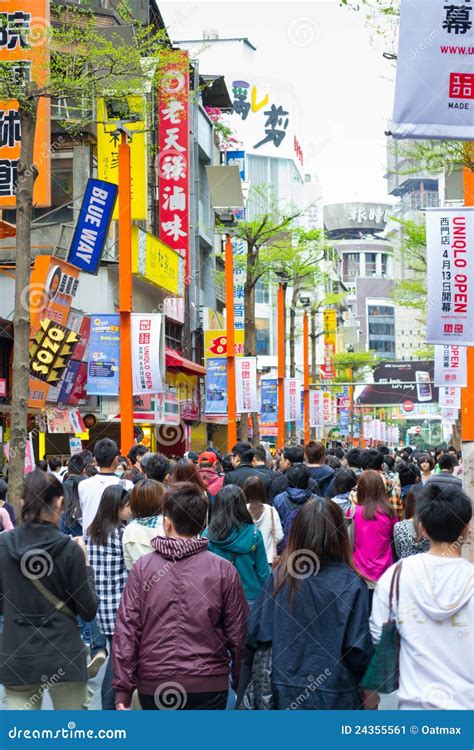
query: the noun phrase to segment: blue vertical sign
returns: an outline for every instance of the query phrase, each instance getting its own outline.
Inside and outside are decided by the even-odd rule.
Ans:
[[[91,316],[91,327],[88,350],[87,395],[117,396],[119,392],[120,327],[120,317],[117,313],[108,315],[99,315]]]
[[[276,424],[278,420],[278,383],[277,379],[271,378],[262,378],[260,382],[261,392],[261,408],[260,406],[261,420],[261,424]]]
[[[205,408],[206,414],[213,415],[227,415],[228,408],[227,389],[227,358],[208,358],[206,362],[206,404]]]
[[[87,184],[79,216],[67,258],[68,262],[86,273],[97,274],[113,213],[118,190],[118,186],[108,182],[91,178]]]

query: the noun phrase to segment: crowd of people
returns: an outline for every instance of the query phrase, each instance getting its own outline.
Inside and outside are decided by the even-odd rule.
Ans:
[[[5,482],[0,482],[0,608],[2,623],[0,646],[0,679],[9,709],[40,709],[47,690],[56,709],[86,709],[90,702],[90,683],[102,667],[101,696],[103,710],[226,709],[376,709],[379,693],[361,687],[375,651],[381,648],[383,625],[393,617],[400,637],[398,706],[403,709],[473,708],[471,627],[474,613],[472,564],[461,555],[473,512],[460,477],[460,455],[452,448],[431,453],[390,449],[327,448],[320,442],[289,446],[273,457],[263,447],[241,442],[224,458],[212,446],[174,461],[139,444],[123,457],[114,441],[104,437],[92,449],[71,457],[66,467],[55,457],[26,476],[18,520]]]

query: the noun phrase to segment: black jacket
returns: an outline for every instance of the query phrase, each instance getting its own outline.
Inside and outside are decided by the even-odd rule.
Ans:
[[[272,505],[276,496],[286,491],[288,487],[288,479],[286,474],[276,474],[268,490],[268,500]],[[310,477],[308,487],[314,495],[321,496],[319,485],[317,481]]]
[[[247,478],[256,476],[262,480],[262,481],[267,489],[270,484],[264,472],[248,463],[241,463],[236,469],[225,474],[224,485],[234,484],[242,488]]]
[[[77,621],[56,609],[41,592],[36,589],[31,579],[35,577],[60,600],[64,601],[72,612],[88,621],[94,618],[99,603],[95,592],[92,568],[86,566],[82,549],[53,524],[27,522],[13,530],[0,535],[0,612],[4,617],[3,631],[0,638],[0,683],[9,686],[30,685],[47,682],[54,676],[54,681],[87,681],[86,660],[87,652],[82,640]]]
[[[272,645],[272,684],[275,709],[326,710],[351,710],[363,707],[358,686],[372,656],[373,648],[369,627],[369,598],[366,583],[342,561],[323,561],[317,575],[309,573],[306,578],[298,580],[295,599],[291,601],[288,581],[273,595],[275,572],[266,582],[249,616],[247,649],[250,654],[263,644]],[[243,693],[244,685],[239,685],[239,693]],[[308,557],[310,566],[313,561]]]

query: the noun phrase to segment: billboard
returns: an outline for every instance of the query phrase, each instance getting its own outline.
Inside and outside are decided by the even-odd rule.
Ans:
[[[438,403],[438,389],[433,385],[434,375],[434,361],[392,361],[382,363],[375,367],[373,374],[373,382],[366,385],[355,387],[354,396],[355,402],[359,404],[376,405],[402,405],[406,402],[412,405],[420,403]]]
[[[176,295],[182,295],[184,291],[184,261],[178,253],[152,234],[146,232],[135,225],[132,229],[132,272],[142,277],[151,283]]]
[[[108,315],[92,315],[88,352],[87,391],[88,395],[113,396],[119,396],[119,371],[120,349],[120,317],[118,313]]]
[[[469,140],[474,140],[472,110],[474,95],[474,75],[471,56],[474,44],[473,13],[471,2],[453,3],[434,2],[430,0],[402,0],[400,10],[400,26],[394,110],[391,134],[398,138],[415,138]]]

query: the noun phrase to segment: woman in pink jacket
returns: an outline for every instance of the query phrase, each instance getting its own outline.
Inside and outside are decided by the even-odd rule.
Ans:
[[[207,495],[194,484],[184,482],[173,486],[165,495],[163,509],[165,537],[156,537],[151,543],[155,551],[140,558],[130,570],[117,615],[113,645],[113,666],[117,710],[130,708],[133,691],[137,689],[143,710],[187,709],[222,710],[226,707],[230,672],[234,689],[238,683],[243,652],[248,607],[238,573],[230,562],[208,551],[208,539],[199,537],[206,524],[208,509]]]

